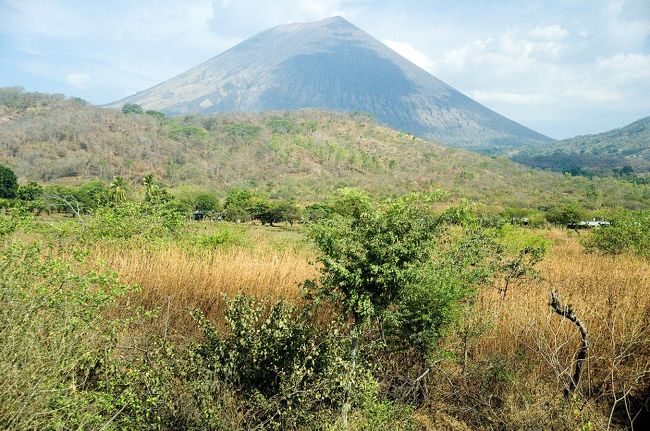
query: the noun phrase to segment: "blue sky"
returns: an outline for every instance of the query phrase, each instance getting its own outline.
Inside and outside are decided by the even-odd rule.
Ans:
[[[552,137],[559,138],[607,130],[650,115],[650,0],[530,0],[526,1],[348,0],[185,0],[131,0],[97,1],[63,0],[0,0],[0,86],[21,86],[31,91],[43,91],[80,97],[97,104],[110,102],[157,84],[200,63],[256,33],[274,25],[315,20],[340,14],[439,78],[496,111]]]

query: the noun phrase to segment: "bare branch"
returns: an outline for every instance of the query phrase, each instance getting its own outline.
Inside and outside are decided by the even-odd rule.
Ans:
[[[567,398],[574,392],[578,385],[581,375],[583,363],[586,360],[589,348],[588,334],[584,324],[575,314],[571,306],[569,305],[563,306],[556,291],[552,291],[550,305],[553,310],[559,315],[574,323],[577,327],[581,336],[581,345],[576,355],[574,367],[574,372],[571,378],[569,385],[564,392],[565,397]]]

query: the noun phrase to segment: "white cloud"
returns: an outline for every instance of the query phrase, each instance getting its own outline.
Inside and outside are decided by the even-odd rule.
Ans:
[[[556,100],[551,95],[547,94],[539,93],[521,94],[517,93],[493,91],[487,92],[477,90],[472,92],[472,97],[481,102],[486,103],[504,103],[521,106],[534,106],[552,103]]]
[[[597,103],[615,102],[623,100],[623,96],[619,91],[607,89],[581,88],[576,89],[570,89],[566,91],[564,95],[570,98],[577,98],[586,102]]]
[[[65,78],[66,83],[72,87],[81,90],[87,89],[91,81],[91,77],[87,74],[78,72],[76,73],[71,73],[66,75]]]
[[[386,39],[381,41],[390,48],[402,56],[418,66],[428,71],[432,71],[434,68],[434,62],[423,53],[415,48],[409,43]]]
[[[443,54],[442,61],[443,63],[451,67],[462,68],[469,64],[475,64],[484,62],[489,54],[486,54],[492,50],[492,46],[495,41],[491,37],[483,40],[476,40],[470,43],[455,49],[451,50]]]
[[[650,55],[630,53],[618,53],[610,57],[604,58],[599,58],[596,63],[598,68],[609,74],[609,77],[617,81],[630,82],[636,80],[648,80],[650,83]]]
[[[519,31],[508,31],[506,34],[502,35],[500,40],[501,48],[505,54],[526,58],[547,57],[556,58],[560,56],[564,49],[565,45],[556,39],[543,40],[531,40],[523,37]]]
[[[348,4],[356,2],[349,0],[276,0],[271,2],[252,0],[224,1],[220,0],[213,0],[213,18],[210,23],[213,31],[220,35],[247,37],[273,26],[284,24],[319,20],[333,16],[342,15],[349,19],[355,18],[357,8]]]
[[[569,35],[568,31],[558,24],[543,26],[539,25],[535,27],[527,33],[532,37],[537,39],[548,40],[556,40],[554,41],[565,39]]]

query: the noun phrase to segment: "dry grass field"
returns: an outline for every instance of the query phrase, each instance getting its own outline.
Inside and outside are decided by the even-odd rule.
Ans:
[[[574,358],[580,342],[579,332],[574,324],[554,313],[549,306],[550,292],[556,290],[565,304],[570,304],[588,329],[589,355],[578,391],[594,404],[600,401],[605,405],[615,405],[615,410],[599,412],[593,416],[601,420],[594,423],[595,429],[609,429],[615,413],[634,419],[641,407],[638,403],[648,392],[647,384],[650,373],[650,262],[629,255],[609,256],[585,253],[573,232],[557,230],[545,234],[554,241],[551,250],[540,266],[540,280],[519,286],[503,299],[493,290],[484,290],[480,295],[479,317],[492,323],[472,348],[472,354],[478,361],[487,356],[509,358],[527,379],[516,382],[513,396],[520,398],[515,404],[522,410],[527,395],[533,395],[536,391],[545,390],[552,394],[561,393],[570,380]],[[589,410],[590,404],[579,406]]]
[[[545,260],[539,265],[539,277],[511,288],[504,299],[495,288],[486,287],[480,293],[470,315],[460,329],[445,341],[449,348],[465,354],[464,366],[448,369],[442,375],[450,384],[438,382],[441,400],[451,402],[477,390],[454,385],[476,363],[476,369],[502,361],[504,377],[497,386],[483,389],[507,400],[506,405],[499,405],[499,415],[510,415],[503,423],[519,423],[523,428],[545,414],[542,410],[558,400],[572,373],[573,359],[580,342],[579,334],[574,324],[554,313],[549,306],[550,292],[557,291],[562,301],[571,305],[588,330],[590,351],[578,392],[590,401],[578,404],[575,411],[577,424],[584,414],[597,429],[607,429],[619,414],[633,419],[638,414],[650,372],[650,262],[628,255],[610,256],[587,253],[580,244],[580,233],[556,229],[538,231],[552,243]],[[134,299],[148,308],[160,307],[160,318],[176,335],[188,335],[195,327],[187,311],[199,307],[214,321],[223,313],[223,295],[250,294],[262,299],[299,299],[300,283],[317,276],[313,253],[307,245],[280,247],[273,240],[281,230],[254,228],[248,233],[252,239],[248,246],[198,250],[172,244],[152,249],[96,247],[94,255],[120,274],[123,281],[141,286]],[[292,233],[290,242],[297,244],[300,236]],[[611,411],[602,407],[614,405]]]
[[[514,230],[515,235],[542,235],[550,245],[542,262],[537,266],[538,276],[512,284],[505,296],[493,285],[485,285],[467,304],[467,313],[442,338],[437,356],[428,362],[431,372],[418,379],[421,369],[413,365],[411,353],[385,354],[379,374],[392,372],[393,377],[377,380],[383,399],[400,399],[392,386],[402,381],[419,391],[418,400],[404,399],[418,408],[411,417],[424,429],[437,429],[612,430],[626,429],[621,424],[632,423],[637,431],[647,426],[650,371],[650,261],[630,255],[604,255],[587,252],[580,243],[590,232],[579,233],[562,229]],[[96,241],[82,250],[90,253],[89,259],[73,260],[69,240],[64,238],[59,247],[42,249],[82,266],[80,273],[99,268],[116,272],[121,282],[140,286],[106,311],[118,318],[127,316],[126,303],[158,312],[125,331],[119,345],[153,347],[145,341],[157,337],[170,338],[181,350],[197,341],[200,330],[189,311],[199,309],[222,330],[227,300],[242,292],[269,303],[279,299],[301,301],[301,283],[318,278],[317,255],[299,227],[269,227],[208,222],[194,223],[179,237]],[[569,304],[588,330],[589,352],[576,393],[567,400],[562,396],[574,370],[574,359],[581,340],[576,325],[555,313],[549,305],[551,291],[556,291],[563,304]],[[16,234],[14,241],[39,242],[40,234],[27,231]]]

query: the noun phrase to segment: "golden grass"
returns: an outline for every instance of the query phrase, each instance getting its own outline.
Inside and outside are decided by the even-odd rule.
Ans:
[[[232,297],[240,292],[262,299],[297,299],[300,292],[300,283],[315,276],[315,268],[308,263],[305,255],[291,250],[275,252],[266,247],[258,247],[252,250],[245,249],[207,250],[191,252],[177,245],[169,245],[156,250],[134,249],[115,249],[99,246],[95,249],[94,256],[118,273],[123,282],[140,286],[140,291],[135,294],[135,300],[147,309],[160,308],[163,319],[168,319],[170,328],[180,332],[193,331],[187,326],[196,327],[190,321],[189,310],[200,309],[210,318],[214,320],[223,314],[223,296]]]
[[[476,358],[499,355],[512,361],[518,358],[519,363],[512,366],[528,367],[527,384],[532,387],[540,382],[554,382],[556,393],[560,393],[569,381],[575,353],[579,345],[579,334],[574,324],[554,313],[549,307],[550,291],[556,290],[564,304],[571,304],[577,316],[583,320],[588,330],[590,346],[589,355],[579,390],[593,399],[605,399],[611,402],[628,391],[630,396],[640,395],[650,375],[650,262],[629,255],[607,256],[586,253],[572,233],[557,230],[545,233],[554,243],[547,258],[540,266],[541,280],[526,283],[511,291],[506,298],[501,298],[495,289],[486,289],[481,292],[478,314],[482,320],[493,322],[491,328],[477,341],[471,354]]]
[[[604,399],[606,405],[626,391],[633,396],[641,391],[650,374],[650,262],[629,255],[609,256],[586,253],[574,233],[562,230],[541,231],[553,244],[546,258],[539,266],[541,278],[513,287],[503,299],[495,288],[485,287],[481,291],[475,312],[467,322],[480,324],[489,323],[481,335],[470,341],[469,360],[478,362],[496,357],[505,358],[518,373],[519,384],[557,394],[561,393],[568,381],[572,368],[573,357],[579,344],[578,332],[573,324],[554,313],[549,306],[549,292],[557,290],[564,304],[571,304],[579,318],[583,319],[589,332],[590,350],[579,392],[594,399]],[[132,297],[146,308],[161,308],[160,321],[177,334],[193,333],[196,329],[188,310],[199,308],[214,321],[218,321],[224,311],[223,294],[231,297],[241,292],[266,300],[284,299],[297,300],[300,294],[300,282],[317,277],[317,269],[308,262],[314,257],[307,247],[281,247],[262,236],[272,231],[252,229],[253,246],[199,251],[172,244],[153,249],[116,249],[99,244],[93,254],[118,273],[124,282],[140,285],[142,289]]]

